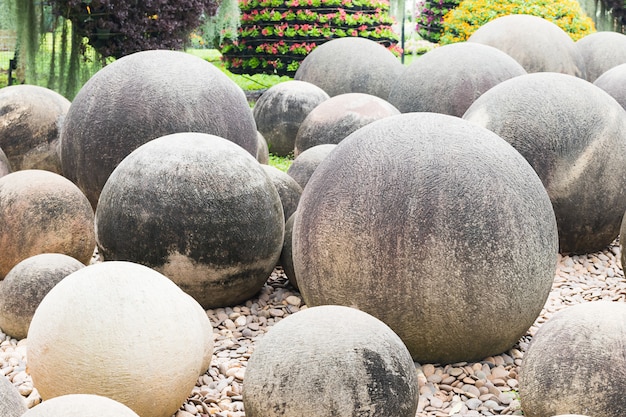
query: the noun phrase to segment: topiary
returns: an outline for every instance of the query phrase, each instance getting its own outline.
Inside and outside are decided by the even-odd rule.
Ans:
[[[446,44],[465,41],[480,27],[490,21],[502,16],[514,14],[526,14],[541,17],[554,23],[566,32],[575,41],[595,31],[595,27],[592,19],[586,15],[576,0],[494,0],[490,1],[478,0],[462,0],[457,7],[446,14],[443,20],[443,33],[439,39],[439,43]]]

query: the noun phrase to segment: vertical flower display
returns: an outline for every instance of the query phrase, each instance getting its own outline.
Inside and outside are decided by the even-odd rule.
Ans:
[[[443,18],[448,12],[458,6],[461,0],[424,0],[418,2],[418,9],[416,19],[416,31],[425,40],[435,43],[439,42],[439,40],[443,31]]]
[[[400,50],[398,43],[399,35],[392,30],[394,20],[389,13],[389,0],[238,0],[241,11],[241,25],[236,39],[225,38],[221,50],[225,66],[233,73],[246,74],[263,73],[293,76],[304,58],[316,47],[331,39],[349,36],[357,36],[367,38],[382,44],[393,52],[399,54]]]

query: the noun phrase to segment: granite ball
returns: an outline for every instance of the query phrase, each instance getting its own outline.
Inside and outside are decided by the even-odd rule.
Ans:
[[[8,378],[3,375],[0,375],[0,415],[4,417],[20,417],[28,410],[22,396],[14,385],[10,382]]]
[[[304,189],[309,179],[320,163],[336,148],[337,144],[325,144],[323,145],[317,145],[307,149],[298,155],[287,170],[287,174],[294,178],[299,185]]]
[[[594,85],[595,85],[605,91],[610,95],[626,110],[626,64],[621,64],[607,71],[595,80]]]
[[[292,247],[293,235],[293,227],[295,216],[295,212],[287,219],[285,226],[285,231],[283,247],[281,252],[279,264],[282,266],[284,272],[290,283],[294,288],[298,289],[298,285],[293,263]]]
[[[590,34],[578,40],[575,44],[576,48],[582,56],[586,67],[586,80],[593,82],[604,73],[617,65],[626,64],[626,35],[617,32],[605,31]]]
[[[257,132],[258,133],[257,138],[257,149],[256,158],[259,163],[266,165],[269,163],[269,148],[267,142],[261,133]]]
[[[104,396],[92,394],[70,394],[53,398],[43,402],[27,411],[22,417],[140,417],[132,409],[119,402]]]
[[[295,218],[293,232],[293,262],[299,288],[306,305],[336,304],[356,307],[382,320],[400,336],[418,363],[451,363],[477,360],[509,350],[536,320],[550,292],[557,263],[558,239],[554,211],[541,181],[531,166],[512,146],[492,132],[456,117],[433,113],[407,113],[373,122],[350,135],[319,165],[304,189]]]
[[[282,204],[284,217],[285,221],[296,211],[300,197],[302,193],[302,188],[295,179],[288,174],[272,166],[267,165],[263,165],[264,171],[268,174],[278,193]]]

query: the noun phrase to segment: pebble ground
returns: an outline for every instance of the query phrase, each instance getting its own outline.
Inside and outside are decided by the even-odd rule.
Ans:
[[[508,415],[522,415],[517,388],[521,362],[529,343],[537,329],[556,312],[572,305],[590,301],[607,300],[624,302],[626,298],[626,281],[621,267],[619,243],[615,242],[604,251],[578,256],[560,256],[552,289],[544,308],[535,323],[513,348],[506,352],[472,363],[464,362],[442,366],[437,364],[416,364],[420,393],[417,417],[442,417]],[[211,366],[208,372],[199,377],[193,391],[174,417],[245,417],[242,390],[247,361],[253,352],[256,343],[272,325],[291,314],[306,308],[298,292],[291,285],[278,267],[256,298],[249,300],[243,305],[206,311],[214,326],[215,350]],[[41,403],[41,399],[27,371],[26,350],[27,340],[14,340],[0,332],[0,373],[10,379],[20,392],[29,408]]]

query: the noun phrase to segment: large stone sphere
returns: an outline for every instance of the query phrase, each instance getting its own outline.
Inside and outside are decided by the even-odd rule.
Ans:
[[[91,394],[70,394],[53,398],[45,401],[27,411],[22,417],[140,417],[132,409],[121,403],[107,397]]]
[[[62,173],[60,155],[60,134],[62,125],[70,107],[70,101],[61,95],[47,88],[31,85],[16,85],[0,89],[0,142],[0,146],[8,157],[12,170],[39,169],[51,171],[59,174]]]
[[[3,417],[21,417],[27,410],[27,408],[24,399],[12,383],[4,376],[0,374],[0,415]]]
[[[405,68],[396,56],[382,45],[371,40],[359,37],[346,37],[344,38],[337,38],[324,43],[313,50],[302,62],[294,76],[295,80],[307,81],[320,87],[331,96],[347,93],[364,93],[374,95],[384,99],[388,98],[391,87],[396,78]]]
[[[11,168],[10,163],[4,152],[0,148],[0,177],[4,176],[10,173],[11,172]]]
[[[590,34],[582,38],[575,43],[576,48],[581,54],[584,60],[586,68],[586,80],[593,82],[604,73],[617,65],[626,64],[626,35],[616,32],[604,31]]]
[[[626,366],[626,359],[623,354],[626,341],[626,305],[618,302],[598,301],[572,306],[556,314],[539,328],[524,356],[521,367],[519,389],[521,406],[525,416],[532,417],[549,417],[554,415],[571,413],[589,415],[595,417],[611,417],[623,415],[626,408],[626,398],[623,394],[624,390],[624,370]]]
[[[298,285],[293,263],[292,247],[293,227],[295,217],[295,213],[288,218],[285,224],[285,233],[283,246],[280,257],[280,264],[291,285],[298,290]]]
[[[81,393],[102,395],[123,403],[142,417],[171,417],[190,394],[202,367],[205,353],[204,325],[196,303],[170,280],[148,267],[128,262],[111,261],[90,265],[71,274],[58,283],[43,299],[33,317],[29,331],[27,349],[29,370],[35,387],[45,401],[58,396]]]
[[[271,179],[280,197],[283,209],[283,213],[285,221],[296,211],[302,191],[302,188],[295,179],[288,174],[272,166],[266,165],[261,166]]]
[[[423,363],[447,363],[476,360],[508,350],[527,331],[541,311],[550,291],[556,266],[558,243],[554,213],[547,193],[533,169],[515,149],[492,132],[455,117],[433,113],[409,113],[383,119],[361,128],[347,138],[319,165],[303,192],[295,219],[293,233],[293,263],[300,291],[307,305],[336,304],[356,307],[373,315],[387,324],[402,338],[416,361]]]
[[[313,109],[321,103],[329,98],[328,94],[315,85],[307,82],[294,80],[277,84],[268,89],[259,99],[254,106],[253,113],[258,130],[266,140],[271,153],[280,156],[286,156],[294,151],[294,144],[298,130],[302,122]]]
[[[496,48],[476,43],[463,42],[463,43],[452,44],[433,49],[411,64],[397,79],[390,92],[389,101],[402,112],[434,112],[461,117],[472,103],[483,93],[500,82],[526,73],[523,67],[509,55]]]
[[[398,336],[385,324],[368,314],[353,308],[338,306],[321,306],[303,310],[281,321],[273,327],[261,341],[249,360],[243,386],[243,399],[247,417],[308,416],[327,417],[376,416],[415,417],[419,393],[415,367],[409,352]]]
[[[304,189],[311,176],[321,162],[336,148],[337,144],[325,144],[313,146],[298,155],[287,170],[287,174],[294,178],[299,185]]]
[[[468,38],[468,42],[474,42],[493,46],[505,52],[518,61],[528,73],[541,72],[555,72],[568,74],[584,78],[586,73],[584,59],[567,33],[554,23],[540,17],[529,15],[507,15],[495,19],[482,26]]]
[[[75,258],[86,265],[90,261],[96,246],[94,230],[94,213],[86,197],[72,182],[58,174],[42,170],[25,170],[15,172],[0,178],[0,280],[19,262],[32,256],[43,253],[61,253]]]
[[[567,253],[585,253],[602,250],[618,236],[622,216],[626,210],[626,194],[623,189],[626,178],[626,166],[623,159],[626,154],[626,111],[608,94],[587,81],[569,75],[553,73],[536,73],[514,78],[495,86],[474,102],[463,118],[491,130],[513,145],[530,163],[541,178],[553,204],[559,229],[560,251]]]
[[[260,290],[276,264],[282,247],[284,228],[284,218],[279,194],[259,163],[239,146],[220,137],[199,133],[180,133],[161,137],[143,145],[123,160],[113,172],[103,189],[96,212],[96,237],[99,250],[105,260],[127,260],[151,267],[168,277],[199,302],[205,309],[235,304],[247,300]]]
[[[595,80],[594,85],[595,85],[605,91],[610,95],[626,110],[626,63],[612,68],[601,75],[600,77]]]
[[[12,268],[0,284],[0,327],[4,333],[18,340],[26,338],[31,321],[36,309],[46,294],[59,282],[68,275],[86,266],[77,260],[67,255],[56,253],[48,253],[33,256],[22,261]]]
[[[314,146],[326,144],[337,144],[351,133],[372,122],[386,117],[399,114],[399,110],[382,98],[368,94],[360,93],[347,93],[335,96],[323,102],[310,112],[301,125],[296,135],[294,156],[298,156],[302,152]]]
[[[94,75],[81,89],[71,104],[61,133],[61,155],[63,174],[78,185],[95,208],[101,190],[112,171],[122,159],[139,146],[155,138],[178,132],[202,132],[226,138],[246,149],[252,155],[256,155],[257,143],[257,132],[253,116],[243,91],[223,73],[213,65],[198,57],[181,52],[160,50],[151,50],[128,55],[108,65]]]
[[[269,163],[269,148],[266,140],[260,132],[257,132],[257,147],[256,158],[259,163],[266,165]]]

